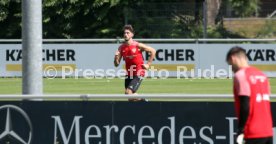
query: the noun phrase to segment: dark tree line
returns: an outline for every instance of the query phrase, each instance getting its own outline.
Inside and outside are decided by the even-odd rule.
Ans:
[[[125,0],[43,0],[43,38],[115,38],[122,35],[121,29],[124,24],[129,23],[133,25],[137,32],[135,37],[142,38],[197,38],[202,37],[202,4],[204,0],[131,0],[133,1]],[[13,38],[17,39],[21,38],[21,0],[0,0],[0,39]],[[247,2],[242,2],[235,0],[227,0],[234,4],[239,10],[243,3],[249,5],[249,0],[243,0]],[[210,35],[214,32],[214,36],[219,37],[225,36],[219,32],[224,31],[217,27]],[[243,16],[250,14],[250,10],[246,9],[244,13],[241,11],[236,12]]]

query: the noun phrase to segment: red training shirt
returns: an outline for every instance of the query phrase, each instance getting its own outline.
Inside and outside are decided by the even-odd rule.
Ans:
[[[143,76],[145,75],[145,71],[142,67],[142,64],[144,64],[144,61],[142,53],[139,48],[138,46],[138,42],[137,41],[133,41],[129,46],[127,43],[124,43],[119,47],[119,51],[125,61],[126,65],[127,75],[130,76]]]
[[[273,135],[273,130],[272,117],[270,103],[270,88],[268,79],[262,72],[257,69],[253,67],[247,67],[241,69],[235,73],[234,80],[234,90],[235,108],[238,119],[239,117],[240,102],[238,98],[240,96],[249,96],[249,113],[248,118],[245,125],[244,132],[245,138],[254,138],[269,137]]]

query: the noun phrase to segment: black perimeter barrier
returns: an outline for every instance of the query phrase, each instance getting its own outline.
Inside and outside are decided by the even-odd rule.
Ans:
[[[199,102],[195,101],[167,102],[160,101],[150,102],[103,101],[0,101],[0,144],[4,144],[8,143],[13,144],[233,144],[236,135],[237,121],[234,114],[234,102]],[[276,122],[276,103],[272,101],[272,107],[274,122],[274,127]]]

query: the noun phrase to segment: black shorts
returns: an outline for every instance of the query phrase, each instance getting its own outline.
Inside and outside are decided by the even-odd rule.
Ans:
[[[273,144],[273,137],[268,137],[264,138],[259,138],[245,139],[245,144]]]
[[[138,89],[143,79],[143,77],[139,76],[126,76],[125,81],[125,89],[127,89],[127,88],[131,90],[132,90],[133,93],[135,93]]]

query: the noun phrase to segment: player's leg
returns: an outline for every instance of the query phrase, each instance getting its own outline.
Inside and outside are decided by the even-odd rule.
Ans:
[[[131,82],[133,78],[129,77],[131,76],[126,76],[125,81],[125,94],[129,95],[133,94],[133,91],[132,90],[128,88],[130,84],[130,82]],[[135,99],[129,99],[129,101],[135,101]]]
[[[126,76],[125,81],[125,94],[133,94],[132,90],[128,88],[133,78],[129,77],[131,76]]]
[[[142,77],[134,76],[133,79],[132,78],[127,88],[128,89],[132,90],[132,93],[136,93],[140,86],[143,79]]]
[[[128,86],[130,84],[131,80],[129,76],[126,76],[125,79],[125,94],[127,94],[131,91],[128,90],[127,92]]]
[[[141,83],[143,79],[142,77],[135,76],[133,77],[128,77],[130,78],[126,81],[126,85],[125,88],[126,86],[125,93],[125,94],[129,94],[136,95],[136,93],[141,84]],[[130,101],[142,101],[143,99],[132,98],[130,99],[128,100]]]

